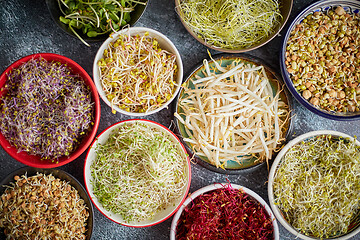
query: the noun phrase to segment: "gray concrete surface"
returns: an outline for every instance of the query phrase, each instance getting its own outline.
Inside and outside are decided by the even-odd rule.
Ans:
[[[78,40],[64,33],[53,21],[46,7],[45,1],[37,0],[2,0],[0,7],[0,73],[14,61],[24,56],[35,53],[48,52],[60,54],[70,58],[77,62],[91,75],[93,62],[97,49],[102,43],[92,43],[91,47],[87,47]],[[161,32],[171,39],[178,49],[182,57],[185,75],[199,62],[208,57],[206,48],[194,39],[183,27],[174,10],[174,0],[150,0],[147,10],[136,26],[150,27]],[[170,227],[172,218],[155,226],[140,229],[121,226],[105,218],[100,212],[95,209],[95,225],[92,239],[97,240],[127,239],[132,240],[156,240],[169,239]],[[192,165],[192,180],[190,192],[215,182],[224,182],[227,178],[231,182],[250,188],[268,201],[267,192],[267,177],[268,173],[265,165],[259,168],[244,172],[237,175],[225,175],[212,172],[198,165]],[[353,135],[360,135],[360,121],[340,122],[330,120],[317,116],[294,101],[294,132],[293,137],[312,130],[328,129],[341,131]],[[264,60],[276,71],[280,73],[278,56],[284,30],[267,45],[255,50],[248,52],[248,54],[259,57]],[[114,116],[106,104],[101,101],[101,120],[98,134],[111,124],[131,118],[118,113]],[[4,150],[0,147],[0,179],[4,178],[7,174],[23,165],[10,157]],[[83,165],[86,153],[83,153],[78,159],[60,168],[70,173],[83,183]],[[169,108],[147,118],[158,122],[169,127],[173,118],[174,103]],[[296,0],[293,9],[290,20],[303,8],[311,2],[307,0]],[[296,239],[280,225],[280,239]],[[360,234],[351,239],[360,239]],[[220,53],[211,49],[212,54]]]

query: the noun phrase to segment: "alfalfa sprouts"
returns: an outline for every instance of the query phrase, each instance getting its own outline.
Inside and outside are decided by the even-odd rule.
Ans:
[[[331,238],[342,235],[348,232],[352,223],[360,211],[360,148],[354,141],[335,136],[327,135],[321,135],[299,143],[290,148],[281,160],[275,174],[273,187],[274,191],[274,200],[285,219],[295,229],[305,235],[323,239]]]
[[[275,80],[269,78],[263,66],[245,62],[239,59],[226,66],[222,66],[215,60],[212,65],[205,59],[204,63],[203,76],[197,75],[183,86],[183,94],[179,101],[179,111],[175,113],[176,118],[183,124],[187,135],[184,139],[192,148],[195,154],[201,157],[205,157],[209,162],[217,167],[226,168],[228,161],[235,161],[241,164],[244,160],[256,157],[258,163],[271,159],[278,146],[284,139],[289,120],[289,107],[280,96],[282,90]],[[275,84],[274,90],[271,84]]]
[[[153,219],[155,215],[159,212],[175,203],[184,193],[187,183],[186,166],[187,156],[179,150],[178,146],[169,138],[168,133],[143,123],[125,123],[113,131],[106,143],[97,145],[96,150],[96,158],[91,165],[91,171],[93,191],[103,208],[113,213],[120,215],[126,223],[134,223]]]

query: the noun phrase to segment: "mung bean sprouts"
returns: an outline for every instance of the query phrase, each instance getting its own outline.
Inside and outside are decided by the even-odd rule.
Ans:
[[[270,82],[275,80],[269,79],[264,67],[249,63],[245,63],[240,58],[225,67],[215,61],[211,64],[204,60],[204,78],[196,74],[195,79],[190,79],[184,86],[183,94],[178,103],[180,111],[175,113],[176,118],[183,124],[187,135],[183,140],[190,144],[194,152],[199,156],[207,158],[209,162],[217,167],[226,168],[228,161],[235,161],[241,164],[243,160],[255,157],[259,163],[272,158],[274,152],[283,140],[288,125],[289,111],[288,105],[280,98],[281,86],[276,86],[274,91]]]

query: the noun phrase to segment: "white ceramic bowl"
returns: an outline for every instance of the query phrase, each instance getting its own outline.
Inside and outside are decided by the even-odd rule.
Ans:
[[[190,195],[181,206],[178,211],[174,216],[172,221],[170,233],[170,240],[176,240],[176,230],[177,224],[182,213],[187,205],[192,202],[195,198],[204,193],[221,188],[224,188],[222,187],[228,183],[217,183],[215,184],[209,185],[200,189],[199,189]],[[242,190],[247,194],[251,196],[256,200],[265,208],[269,215],[272,220],[274,231],[274,238],[275,240],[279,240],[279,230],[278,225],[269,205],[256,193],[253,191],[245,187],[235,184],[231,184],[231,187],[235,189],[240,189]]]
[[[159,32],[155,30],[149,28],[141,27],[129,27],[131,28],[121,30],[115,34],[111,35],[101,46],[98,51],[95,57],[93,67],[93,77],[95,84],[100,96],[105,103],[111,108],[111,104],[106,96],[101,83],[99,79],[100,74],[98,65],[97,64],[99,60],[103,57],[104,50],[107,49],[110,43],[117,40],[119,37],[119,35],[126,34],[130,34],[131,36],[138,35],[142,36],[146,33],[148,33],[150,37],[156,38],[161,48],[171,53],[176,55],[176,61],[178,69],[176,79],[177,85],[172,97],[168,101],[163,103],[160,107],[154,110],[145,112],[144,113],[130,112],[121,109],[117,106],[113,106],[113,109],[120,113],[131,116],[136,117],[141,117],[149,115],[158,112],[163,109],[167,107],[174,99],[178,93],[180,89],[182,83],[183,75],[183,66],[180,54],[175,46],[166,36]]]
[[[85,186],[90,198],[97,209],[105,216],[109,219],[117,223],[125,226],[134,227],[147,227],[155,225],[164,221],[173,215],[180,207],[186,198],[189,190],[191,179],[191,167],[190,160],[184,146],[176,136],[176,135],[167,128],[160,124],[149,120],[134,119],[132,120],[127,120],[116,123],[106,129],[101,133],[97,137],[90,147],[85,160],[84,173]],[[168,207],[162,211],[158,212],[153,219],[140,222],[132,223],[126,223],[120,215],[116,214],[104,209],[102,205],[94,194],[93,189],[92,183],[93,179],[91,173],[90,167],[92,163],[96,158],[96,154],[95,149],[98,144],[104,144],[107,140],[111,134],[113,130],[124,124],[131,124],[136,122],[140,122],[140,123],[148,125],[166,133],[168,136],[176,145],[178,152],[186,158],[186,186],[184,187],[182,195]]]
[[[273,191],[274,176],[280,162],[283,157],[291,147],[301,142],[319,135],[328,135],[346,138],[350,139],[352,141],[355,139],[347,134],[336,131],[328,130],[320,130],[318,131],[314,131],[306,133],[297,137],[286,144],[283,149],[279,152],[272,165],[269,176],[268,185],[268,194],[270,205],[278,221],[290,232],[296,236],[296,238],[300,238],[306,240],[314,240],[320,238],[310,237],[300,233],[296,230],[286,221],[278,207],[275,203]],[[335,238],[330,238],[333,239],[340,240],[344,240],[356,235],[356,234],[360,232],[360,226],[354,229],[345,235]],[[356,140],[356,144],[360,146],[360,142]]]

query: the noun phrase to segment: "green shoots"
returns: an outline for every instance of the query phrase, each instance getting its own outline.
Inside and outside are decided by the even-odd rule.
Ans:
[[[109,211],[121,215],[125,222],[138,222],[152,219],[156,214],[174,203],[177,199],[183,195],[186,187],[186,157],[164,131],[159,130],[146,124],[138,123],[125,123],[115,130],[105,144],[97,146],[96,151],[97,156],[91,166],[92,182],[94,193],[104,208]]]
[[[346,139],[329,136],[320,136],[298,144],[292,147],[281,160],[274,179],[274,189],[275,201],[287,221],[296,229],[305,235],[312,236],[319,238],[328,238],[341,235],[347,233],[360,210],[360,147],[353,142]]]
[[[177,11],[187,25],[199,38],[204,40],[208,44],[221,48],[230,49],[242,49],[251,47],[267,38],[274,33],[276,27],[278,27],[282,18],[280,11],[279,2],[276,0],[260,0],[256,1],[248,0],[225,0],[221,1],[205,0],[182,0]]]

